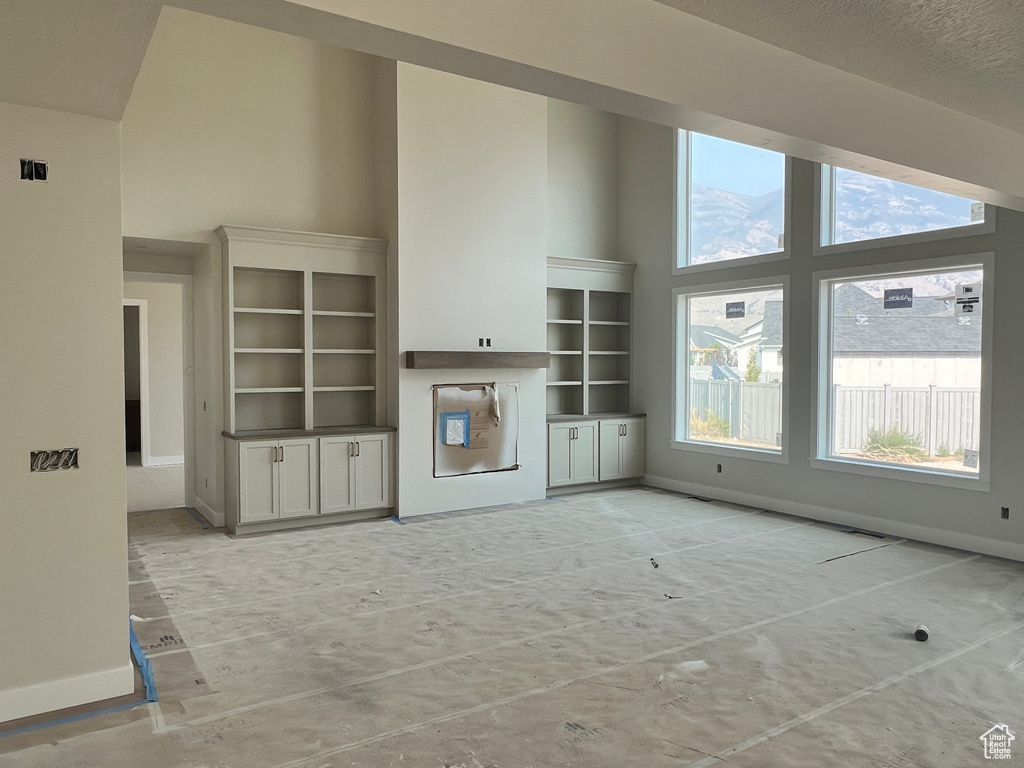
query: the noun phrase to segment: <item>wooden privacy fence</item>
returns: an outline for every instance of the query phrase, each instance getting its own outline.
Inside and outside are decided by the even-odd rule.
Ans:
[[[768,383],[725,380],[690,379],[690,409],[698,419],[706,421],[715,418],[728,426],[729,437],[745,442],[776,446],[782,429],[781,383]]]
[[[856,453],[863,450],[871,430],[889,431],[896,430],[908,435],[919,437],[929,456],[936,456],[941,446],[951,453],[964,449],[978,449],[980,429],[980,389],[972,388],[867,386],[853,387],[834,385],[832,402],[834,407],[833,450],[837,453]]]

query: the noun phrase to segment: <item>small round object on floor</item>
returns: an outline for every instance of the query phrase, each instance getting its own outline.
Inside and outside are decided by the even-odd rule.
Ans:
[[[914,637],[921,642],[927,641],[929,637],[929,632],[926,626],[921,625],[916,628],[914,633]]]

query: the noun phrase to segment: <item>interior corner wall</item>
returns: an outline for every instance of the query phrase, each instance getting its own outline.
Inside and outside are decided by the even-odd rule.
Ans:
[[[619,259],[618,248],[618,116],[585,106],[553,99],[548,99],[548,256],[595,259]]]
[[[547,170],[547,102],[543,97],[400,63],[397,71],[399,250],[399,355],[408,350],[474,350],[479,337],[491,337],[495,351],[537,351],[545,349]],[[402,368],[399,373],[399,515],[407,516],[544,498],[546,473],[545,416],[545,371],[520,369],[416,370]],[[520,425],[518,451],[521,468],[515,471],[433,478],[433,384],[516,381],[520,383]]]
[[[3,275],[0,281],[0,433],[0,476],[4,497],[0,510],[0,722],[133,692],[134,677],[129,655],[124,438],[123,334],[120,202],[119,128],[116,122],[0,103],[0,189],[0,240],[3,244]],[[31,450],[78,447],[80,469],[30,473]],[[48,161],[50,175],[46,183],[16,180],[19,157]]]
[[[150,433],[149,456],[152,465],[177,464],[184,462],[184,415],[182,296],[182,284],[168,283],[125,282],[124,287],[124,298],[147,299],[148,381],[148,404]]]
[[[1000,556],[1024,560],[1024,515],[1013,514],[1024,491],[1024,476],[1019,469],[1020,435],[1024,433],[1024,411],[1017,406],[1024,365],[1017,342],[1019,296],[1024,292],[1024,273],[1019,260],[1019,244],[1024,238],[1024,213],[1002,209],[996,210],[996,232],[826,256],[813,256],[814,164],[794,159],[791,194],[795,206],[786,232],[792,253],[788,260],[673,276],[673,129],[623,117],[621,121],[621,237],[624,260],[636,260],[634,332],[634,407],[647,413],[647,480],[660,487]],[[994,251],[996,280],[985,286],[985,323],[993,323],[992,402],[990,491],[967,490],[906,481],[811,468],[808,459],[813,456],[812,409],[816,396],[812,388],[815,340],[812,305],[814,271],[854,266],[873,268],[937,256],[965,255]],[[791,329],[785,374],[789,384],[788,463],[780,464],[673,448],[673,288],[694,288],[726,280],[769,279],[788,274],[791,287],[786,298],[786,321]],[[1010,506],[1010,520],[1000,520],[1000,506]]]

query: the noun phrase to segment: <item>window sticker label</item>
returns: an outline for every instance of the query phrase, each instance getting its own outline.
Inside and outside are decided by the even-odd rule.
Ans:
[[[955,303],[955,314],[958,316],[980,316],[982,309],[982,286],[979,282],[972,284],[962,284],[956,286]]]
[[[745,302],[742,301],[738,302],[726,302],[726,318],[729,319],[745,317]]]
[[[973,468],[978,468],[979,460],[979,453],[977,450],[969,449],[964,449],[963,465],[964,467]]]
[[[884,303],[884,309],[893,309],[912,308],[913,302],[913,288],[898,288],[896,289],[885,289],[883,301]]]
[[[970,206],[970,222],[973,223],[981,221],[984,221],[985,216],[984,207],[984,203],[980,202],[972,202]]]

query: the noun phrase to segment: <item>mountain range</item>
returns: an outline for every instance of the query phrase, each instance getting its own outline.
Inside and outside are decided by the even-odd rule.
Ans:
[[[969,224],[970,201],[947,194],[837,169],[835,241],[841,243],[858,241]],[[691,219],[691,263],[695,264],[779,251],[778,239],[784,228],[784,190],[780,189],[758,196],[750,196],[694,184],[692,188]]]

